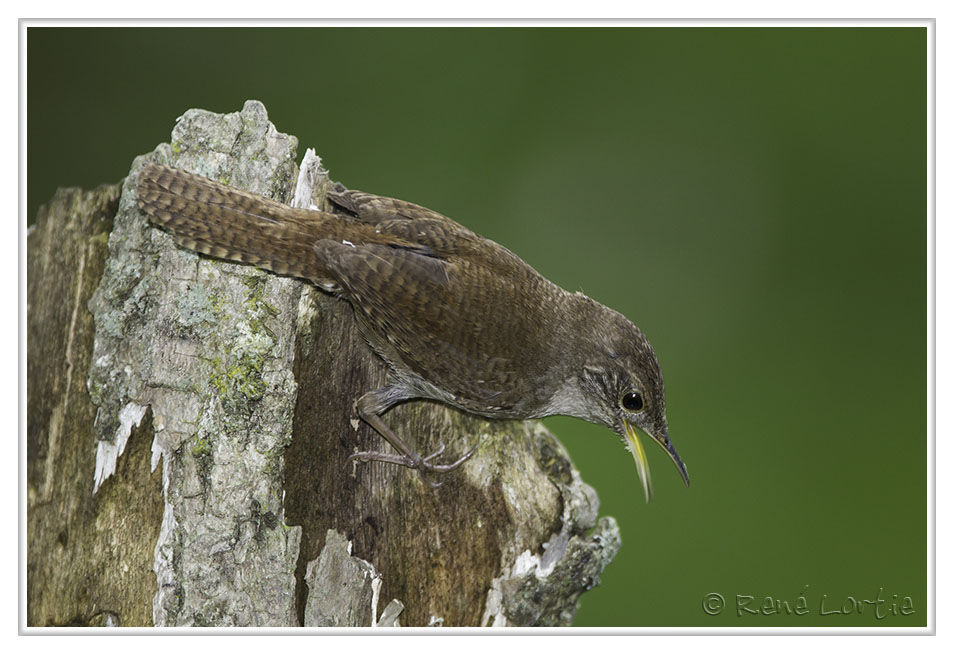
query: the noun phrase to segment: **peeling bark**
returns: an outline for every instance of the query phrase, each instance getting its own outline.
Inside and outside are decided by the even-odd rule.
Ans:
[[[177,122],[171,142],[136,160],[123,187],[61,192],[42,211],[28,242],[28,624],[279,626],[569,625],[580,593],[594,585],[620,545],[613,518],[597,519],[597,494],[580,479],[559,442],[536,422],[490,422],[429,402],[411,402],[389,411],[388,423],[424,452],[446,443],[449,457],[479,443],[477,454],[433,490],[412,471],[382,463],[345,464],[356,450],[383,448],[378,434],[357,420],[352,404],[361,393],[384,383],[386,368],[357,333],[350,305],[300,281],[205,257],[176,247],[169,235],[150,226],[134,205],[138,170],[147,160],[177,166],[281,201],[323,207],[330,179],[313,156],[299,179],[296,138],[277,132],[260,103],[249,101],[241,112],[223,115],[192,109]]]

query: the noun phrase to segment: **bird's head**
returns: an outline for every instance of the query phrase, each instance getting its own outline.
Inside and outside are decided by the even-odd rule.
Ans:
[[[652,498],[652,486],[647,457],[639,437],[640,430],[662,447],[673,461],[688,487],[689,479],[686,468],[669,438],[665,407],[664,383],[658,360],[647,338],[633,323],[617,312],[602,307],[605,311],[596,325],[590,352],[583,365],[582,386],[592,412],[589,419],[607,426],[617,432],[633,455],[647,501]]]

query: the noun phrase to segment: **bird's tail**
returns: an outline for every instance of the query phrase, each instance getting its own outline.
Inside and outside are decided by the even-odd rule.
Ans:
[[[142,168],[138,190],[138,205],[153,223],[169,231],[179,245],[211,256],[254,265],[278,273],[317,280],[328,277],[315,253],[314,244],[319,239],[337,237],[343,226],[340,217],[328,213],[298,209],[173,168],[151,163]]]

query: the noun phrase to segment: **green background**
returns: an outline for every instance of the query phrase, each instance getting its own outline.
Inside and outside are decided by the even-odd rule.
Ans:
[[[507,246],[559,285],[584,292],[629,316],[651,337],[665,373],[671,434],[693,477],[689,491],[659,448],[650,448],[657,498],[646,506],[631,458],[608,430],[566,417],[547,420],[623,531],[623,548],[596,590],[584,594],[576,625],[823,626],[914,626],[926,624],[927,435],[926,386],[926,30],[922,28],[452,29],[31,29],[28,34],[28,216],[60,186],[92,186],[121,179],[133,158],[168,140],[175,119],[191,106],[231,113],[250,97],[263,101],[275,126],[317,149],[334,178],[352,187],[424,203]],[[737,615],[737,595],[795,602],[804,591],[809,615]],[[875,599],[881,587],[886,618],[878,620],[869,604],[862,615],[820,615],[855,601]],[[714,591],[725,597],[727,608],[713,617],[703,611],[703,599]],[[891,616],[892,596],[913,598],[914,615]]]

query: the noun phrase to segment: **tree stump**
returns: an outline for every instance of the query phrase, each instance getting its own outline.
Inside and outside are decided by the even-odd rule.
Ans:
[[[197,255],[174,245],[171,236],[150,226],[135,204],[139,168],[148,160],[175,166],[284,202],[325,208],[330,179],[311,152],[296,166],[297,138],[277,132],[260,103],[249,100],[240,112],[223,115],[192,109],[177,121],[170,142],[135,160],[122,186],[59,190],[28,235],[28,540],[27,617],[29,625],[216,626],[440,626],[569,625],[581,593],[594,586],[621,543],[614,519],[597,519],[598,497],[580,478],[560,443],[538,423],[486,421],[431,402],[410,402],[388,412],[389,425],[425,452],[446,443],[449,458],[477,444],[477,453],[434,490],[408,469],[380,463],[345,463],[352,452],[385,447],[377,434],[356,418],[354,399],[385,382],[386,367],[357,332],[350,305],[299,280]]]

